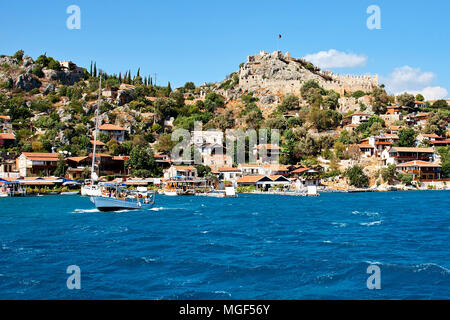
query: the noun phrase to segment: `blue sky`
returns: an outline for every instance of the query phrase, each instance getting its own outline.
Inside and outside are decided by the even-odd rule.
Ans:
[[[151,1],[131,0],[127,1],[43,0],[22,2],[2,1],[0,13],[0,54],[12,54],[20,48],[34,58],[45,52],[59,60],[71,60],[79,65],[89,68],[91,60],[97,61],[97,66],[109,73],[123,73],[130,68],[134,74],[139,66],[143,75],[157,73],[158,84],[166,84],[170,80],[173,86],[181,86],[187,81],[193,81],[198,84],[223,80],[225,75],[237,70],[240,63],[245,61],[247,56],[263,50],[270,52],[277,50],[288,51],[295,57],[322,57],[318,61],[335,72],[346,74],[379,74],[382,82],[387,84],[391,92],[426,92],[429,98],[447,97],[450,90],[450,42],[448,38],[450,27],[447,18],[450,13],[450,3],[444,0],[416,1],[397,0],[393,1],[370,0],[324,1],[297,0],[273,1],[205,1],[201,0],[183,1]],[[81,8],[81,30],[66,29],[67,7],[73,4]],[[365,12],[369,5],[378,5],[381,10],[381,30],[369,30],[365,24],[369,15]],[[277,34],[282,34],[283,38],[278,43]]]

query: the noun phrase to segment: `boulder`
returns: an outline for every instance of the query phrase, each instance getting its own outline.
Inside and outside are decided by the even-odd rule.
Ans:
[[[23,75],[19,75],[17,79],[16,78],[15,86],[25,91],[30,91],[36,88],[40,88],[42,84],[38,79],[34,77],[29,74],[21,74]]]
[[[132,97],[133,90],[119,90],[118,93],[117,97],[116,102],[118,105],[118,106],[122,106],[132,101],[133,100]]]
[[[44,95],[48,95],[49,93],[54,91],[55,90],[55,86],[54,85],[50,83],[45,89],[43,93]]]

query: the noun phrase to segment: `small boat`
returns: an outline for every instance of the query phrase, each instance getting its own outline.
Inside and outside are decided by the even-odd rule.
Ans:
[[[116,184],[105,184],[101,190],[101,196],[97,196],[91,197],[91,200],[99,211],[104,212],[126,210],[147,210],[153,208],[155,201],[155,192],[150,192],[145,188],[139,189],[136,191],[129,191]]]
[[[79,191],[70,191],[66,192],[61,192],[60,195],[77,195],[81,192]]]

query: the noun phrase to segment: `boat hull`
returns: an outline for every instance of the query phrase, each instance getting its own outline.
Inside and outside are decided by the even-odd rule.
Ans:
[[[99,211],[106,212],[116,211],[123,210],[147,210],[153,207],[154,203],[146,204],[136,201],[128,201],[120,200],[112,198],[100,197],[91,197],[91,200]]]

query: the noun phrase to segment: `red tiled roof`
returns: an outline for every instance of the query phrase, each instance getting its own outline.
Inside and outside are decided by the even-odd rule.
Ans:
[[[125,131],[125,129],[121,127],[115,125],[109,124],[104,124],[98,128],[100,129],[98,130],[111,131]]]
[[[432,167],[438,168],[442,167],[438,164],[424,161],[416,160],[414,161],[408,162],[397,165],[397,167]]]
[[[242,171],[237,168],[221,167],[223,168],[219,168],[217,172],[240,172]]]
[[[21,153],[28,158],[28,159],[36,161],[58,161],[59,157],[59,154],[57,153],[41,153],[23,152],[25,153]]]
[[[300,168],[290,172],[293,174],[299,174],[307,171],[311,169],[308,168]]]
[[[87,159],[89,159],[89,157],[70,157],[66,159],[69,161],[78,162],[76,163],[83,161]]]
[[[106,144],[99,140],[96,141],[97,146],[105,146]],[[94,140],[91,140],[90,142],[93,146],[94,144]]]
[[[192,166],[174,166],[175,169],[180,170],[192,170],[190,171],[196,170],[196,168]]]
[[[97,158],[103,157],[112,158],[112,156],[107,154],[97,153],[96,154],[96,158]],[[92,152],[90,155],[89,153],[89,157],[92,158],[93,156]]]
[[[16,138],[13,134],[7,133],[0,133],[0,140],[16,140]]]
[[[237,183],[255,183],[259,181],[260,180],[266,176],[244,176],[237,180]]]

